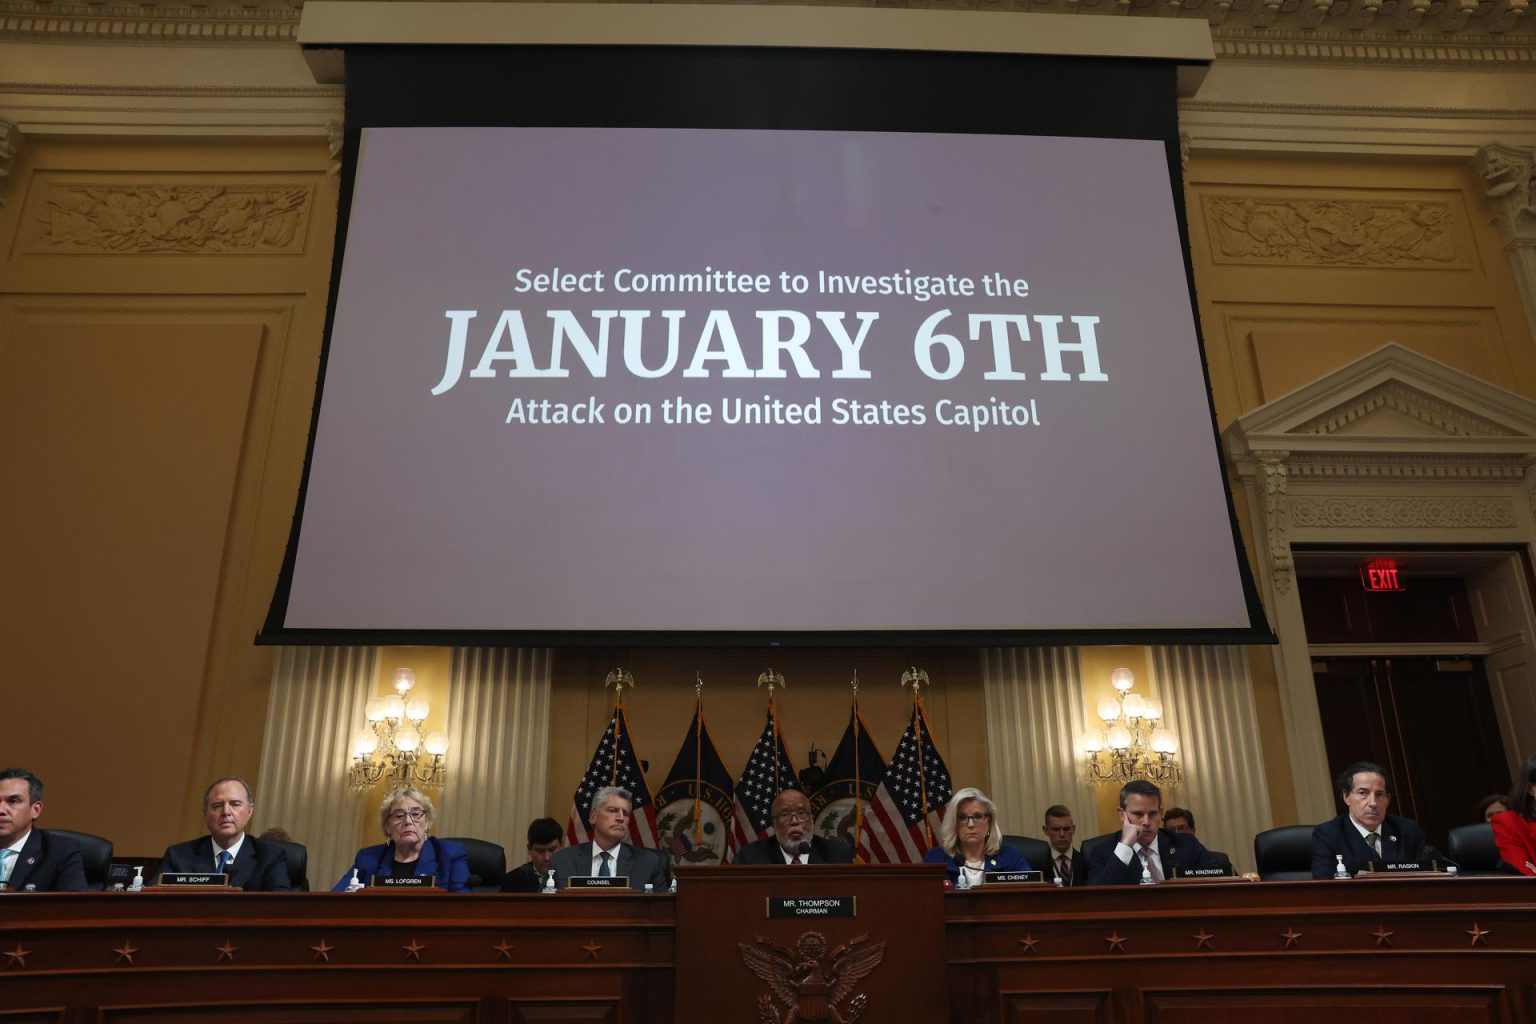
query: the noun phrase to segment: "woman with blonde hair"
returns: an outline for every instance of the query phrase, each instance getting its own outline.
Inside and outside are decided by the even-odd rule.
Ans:
[[[947,806],[940,825],[940,846],[928,851],[925,862],[946,864],[946,883],[957,884],[962,874],[970,886],[983,884],[985,873],[999,871],[1027,871],[1034,870],[1021,852],[1003,844],[994,803],[979,789],[968,787],[956,791]]]
[[[333,892],[347,891],[354,875],[363,886],[371,885],[376,877],[433,877],[436,887],[452,892],[469,892],[467,853],[459,843],[430,836],[435,813],[433,803],[427,795],[413,787],[395,789],[385,797],[380,807],[380,823],[387,842],[359,850],[351,867],[333,888]]]

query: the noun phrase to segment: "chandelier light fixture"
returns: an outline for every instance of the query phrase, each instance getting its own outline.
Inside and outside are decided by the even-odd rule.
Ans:
[[[1129,668],[1117,668],[1110,677],[1117,695],[1100,701],[1097,710],[1105,728],[1100,736],[1090,736],[1083,745],[1088,782],[1121,785],[1134,779],[1145,780],[1163,787],[1177,786],[1182,780],[1182,770],[1177,757],[1179,743],[1172,731],[1161,726],[1163,710],[1161,701],[1132,692],[1135,682],[1134,675]]]
[[[355,733],[352,742],[352,759],[348,773],[348,787],[354,793],[362,793],[383,780],[391,789],[412,786],[441,788],[446,780],[445,755],[449,745],[448,736],[440,731],[421,733],[429,713],[428,701],[421,698],[408,698],[416,680],[412,669],[395,669],[392,683],[394,695],[370,698],[366,707],[366,725]]]

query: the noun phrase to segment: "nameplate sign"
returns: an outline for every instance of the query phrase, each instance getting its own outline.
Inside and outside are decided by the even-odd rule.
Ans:
[[[1405,873],[1440,873],[1443,869],[1438,861],[1431,861],[1390,863],[1370,862],[1365,870],[1370,873],[1400,874]]]
[[[229,877],[227,873],[166,872],[159,875],[156,884],[160,886],[185,886],[213,887],[228,886],[229,882]]]
[[[993,885],[1039,884],[1044,881],[1043,872],[1034,870],[1026,871],[992,871],[984,872],[983,877],[984,884]]]
[[[567,887],[573,889],[630,889],[630,876],[571,876],[567,881]]]
[[[769,897],[766,901],[766,917],[771,918],[853,918],[857,916],[856,897],[850,896],[828,897]]]
[[[370,885],[374,887],[387,888],[435,888],[435,875],[407,876],[396,876],[374,875],[371,880]]]
[[[1217,867],[1213,868],[1174,869],[1174,878],[1220,878],[1231,877],[1230,873],[1222,868]]]

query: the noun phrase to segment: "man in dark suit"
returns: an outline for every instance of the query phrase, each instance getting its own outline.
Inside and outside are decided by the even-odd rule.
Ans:
[[[1166,809],[1163,818],[1163,829],[1178,835],[1185,835],[1198,839],[1194,814],[1191,810],[1180,807]],[[1223,852],[1208,849],[1210,855],[1229,875],[1234,873],[1229,856]]]
[[[501,892],[516,893],[537,893],[543,891],[553,854],[560,849],[563,830],[556,820],[549,818],[540,818],[531,823],[527,831],[527,849],[530,861],[504,875],[501,887]]]
[[[670,884],[670,860],[655,850],[634,846],[626,841],[633,805],[632,795],[621,787],[603,787],[594,794],[589,817],[592,840],[561,849],[551,857],[549,867],[554,872],[558,888],[566,888],[570,878],[580,876],[627,877],[631,889],[642,890],[648,882],[656,893],[665,892]]]
[[[21,891],[84,891],[87,887],[79,845],[71,838],[50,834],[32,824],[43,810],[43,783],[28,770],[12,768],[0,770],[0,882],[10,889]]]
[[[1390,778],[1385,769],[1373,763],[1361,761],[1351,765],[1340,774],[1336,787],[1347,813],[1316,826],[1312,834],[1313,855],[1312,872],[1314,879],[1335,878],[1340,855],[1347,873],[1352,877],[1372,863],[1387,864],[1424,863],[1435,860],[1445,863],[1449,860],[1426,843],[1422,828],[1412,820],[1387,814],[1393,791]]]
[[[278,846],[246,835],[245,830],[254,810],[253,796],[247,784],[239,778],[227,777],[216,781],[205,790],[203,805],[209,835],[170,846],[162,856],[159,872],[216,873],[229,875],[229,886],[249,891],[292,891],[285,856]]]
[[[1221,867],[1196,838],[1178,835],[1159,828],[1162,813],[1160,789],[1145,780],[1132,780],[1120,790],[1118,815],[1123,827],[1116,842],[1099,842],[1093,846],[1089,858],[1088,885],[1130,885],[1145,881],[1162,882],[1180,873]]]
[[[1059,804],[1050,806],[1045,812],[1043,830],[1050,848],[1050,880],[1060,879],[1061,886],[1086,885],[1088,877],[1087,863],[1080,850],[1074,849],[1072,845],[1076,829],[1070,809]]]
[[[771,806],[773,834],[742,847],[734,858],[734,863],[742,865],[833,864],[852,864],[854,858],[852,849],[845,844],[815,835],[812,825],[813,816],[808,798],[800,790],[785,789],[776,796]]]

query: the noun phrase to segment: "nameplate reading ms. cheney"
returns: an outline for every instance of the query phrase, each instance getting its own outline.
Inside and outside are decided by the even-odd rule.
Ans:
[[[767,897],[766,918],[803,918],[808,917],[831,918],[852,918],[857,916],[856,897],[850,896],[799,898]]]

